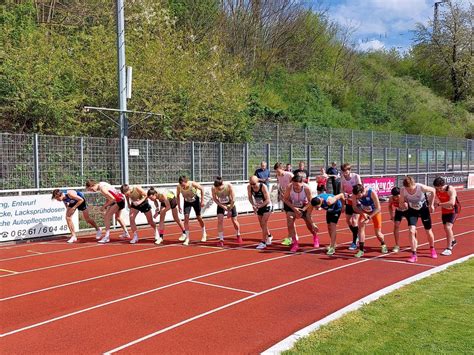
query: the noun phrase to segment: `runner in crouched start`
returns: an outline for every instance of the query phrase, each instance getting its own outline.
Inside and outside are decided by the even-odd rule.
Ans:
[[[297,218],[303,218],[307,228],[313,237],[313,244],[315,248],[319,247],[319,239],[317,235],[318,227],[313,223],[311,215],[312,214],[307,212],[311,205],[312,196],[310,188],[307,184],[303,183],[303,179],[301,175],[295,175],[292,179],[292,183],[287,188],[285,192],[284,199],[285,204],[284,209],[286,211],[288,232],[292,240],[291,252],[297,252],[299,248],[298,239],[297,241],[295,223]]]
[[[156,239],[158,235],[155,222],[153,220],[151,212],[151,206],[148,201],[147,195],[141,186],[130,186],[127,184],[123,184],[120,189],[120,190],[125,196],[130,213],[130,223],[131,229],[133,233],[133,237],[129,243],[134,244],[138,242],[138,235],[136,223],[136,218],[139,212],[144,213],[147,219],[148,224],[149,224],[153,231],[154,238]]]
[[[284,207],[285,212],[287,207],[284,201],[284,195],[287,188],[291,183],[293,177],[293,173],[291,171],[284,170],[282,164],[278,161],[274,166],[275,171],[278,184],[278,188],[279,200],[283,201]],[[283,238],[282,245],[289,246],[293,243],[291,237]],[[297,233],[296,237],[297,241],[298,239]]]
[[[353,239],[351,244],[348,249],[351,250],[357,250],[357,243],[359,235],[358,216],[354,211],[351,198],[353,187],[358,184],[362,184],[361,177],[357,174],[351,172],[352,168],[349,163],[344,163],[341,167],[342,176],[341,177],[341,188],[343,193],[345,193],[346,206],[345,207],[346,221],[348,226],[352,233]]]
[[[219,176],[214,179],[214,185],[212,188],[212,197],[217,206],[218,228],[218,246],[224,247],[224,229],[223,225],[224,221],[224,215],[231,219],[236,233],[236,239],[238,244],[242,244],[242,238],[240,232],[240,226],[237,217],[237,210],[235,204],[235,195],[231,183],[224,183],[223,178]]]
[[[400,245],[399,239],[400,237],[400,225],[403,218],[407,218],[407,209],[400,206],[400,187],[394,187],[391,191],[391,195],[389,198],[389,206],[388,204],[389,214],[391,219],[394,223],[394,227],[393,232],[395,241],[395,245],[392,250],[392,252],[398,253],[400,249],[399,245]]]
[[[207,235],[205,225],[201,215],[201,210],[204,206],[204,190],[201,185],[193,181],[188,181],[187,176],[180,176],[178,181],[179,183],[177,187],[177,204],[179,213],[182,213],[180,200],[182,195],[184,199],[183,207],[184,211],[184,222],[185,234],[179,238],[179,241],[184,241],[182,245],[188,245],[190,240],[189,231],[189,222],[191,209],[194,209],[198,221],[202,229],[202,233],[201,242],[205,242],[207,239]],[[200,190],[200,196],[196,193]]]
[[[382,218],[380,202],[376,192],[369,188],[365,188],[362,184],[358,184],[353,187],[352,204],[355,212],[359,214],[359,250],[354,257],[360,258],[364,255],[365,233],[366,226],[370,220],[372,220],[376,236],[381,244],[381,253],[386,254],[388,250],[384,240],[384,236],[381,231],[382,225]]]
[[[454,237],[453,226],[457,217],[461,210],[461,206],[457,197],[456,189],[452,186],[446,184],[445,179],[441,177],[437,177],[433,182],[436,192],[436,201],[437,199],[436,207],[441,207],[442,221],[446,235],[447,247],[440,255],[447,256],[452,255],[452,249],[457,244],[457,240]]]
[[[164,239],[165,225],[165,217],[168,210],[172,210],[172,215],[174,220],[179,227],[182,232],[182,238],[186,239],[186,235],[184,227],[179,217],[177,209],[177,200],[175,196],[172,192],[168,191],[169,192],[158,191],[153,188],[150,188],[147,193],[149,199],[155,203],[156,211],[153,217],[155,219],[158,215],[160,216],[159,227],[159,234],[156,239],[154,243],[158,245],[162,243]]]
[[[408,261],[413,263],[417,261],[417,248],[418,244],[416,236],[416,226],[419,218],[421,218],[427,237],[430,248],[431,257],[435,259],[438,257],[434,246],[434,235],[432,229],[432,224],[430,212],[434,212],[434,197],[436,192],[434,188],[422,184],[416,183],[414,179],[410,176],[407,176],[403,181],[403,187],[400,193],[400,206],[408,208],[407,212],[407,216],[409,228],[409,232],[412,254]],[[428,192],[430,197],[425,196]]]
[[[342,212],[344,198],[344,194],[335,195],[327,193],[323,193],[315,197],[311,200],[311,204],[312,208],[309,212],[314,208],[318,209],[320,208],[326,210],[326,220],[330,237],[330,246],[329,246],[326,255],[332,255],[335,253],[336,245],[336,234],[337,224],[339,219]]]
[[[265,184],[260,182],[257,176],[252,176],[249,181],[249,184],[247,188],[248,199],[258,217],[259,223],[262,230],[262,240],[256,249],[264,249],[272,243],[272,236],[268,228],[268,221],[272,212],[270,200],[270,196],[267,188]]]
[[[121,216],[121,212],[125,205],[125,196],[109,184],[105,182],[97,182],[91,179],[86,181],[86,191],[99,192],[106,198],[106,201],[100,209],[101,211],[105,211],[104,222],[106,231],[104,237],[97,242],[104,244],[110,242],[110,227],[113,215],[115,215],[116,219],[122,227],[123,231],[121,238],[130,238],[130,237],[125,224]]]
[[[52,193],[52,199],[59,201],[64,203],[66,207],[66,221],[69,229],[71,233],[71,237],[66,242],[71,243],[77,242],[77,238],[72,218],[76,210],[81,211],[86,222],[90,225],[95,228],[96,232],[96,239],[100,239],[102,232],[101,228],[98,227],[96,223],[89,215],[88,211],[88,207],[83,193],[79,191],[73,190],[65,190],[55,189]]]

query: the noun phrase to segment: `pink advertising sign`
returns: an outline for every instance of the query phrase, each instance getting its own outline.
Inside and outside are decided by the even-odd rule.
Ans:
[[[391,190],[395,185],[395,178],[393,177],[381,177],[379,178],[363,178],[362,181],[363,185],[376,191],[379,197],[380,196],[387,196],[391,195]]]

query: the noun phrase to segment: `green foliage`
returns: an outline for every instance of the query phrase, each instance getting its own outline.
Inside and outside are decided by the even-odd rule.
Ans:
[[[251,14],[245,18],[253,27],[226,28],[231,25],[247,26],[237,18],[232,21],[222,21],[227,15],[217,0],[137,0],[126,4],[127,64],[133,67],[133,94],[128,103],[128,109],[165,113],[161,119],[153,118],[143,121],[141,116],[129,116],[130,123],[137,126],[130,132],[132,137],[179,140],[190,139],[206,141],[249,141],[256,122],[265,120],[297,122],[314,126],[385,130],[404,133],[472,136],[474,132],[472,96],[456,105],[435,95],[425,84],[441,95],[449,91],[440,80],[435,86],[432,80],[433,63],[427,59],[422,62],[419,45],[411,54],[404,57],[396,52],[357,53],[347,44],[347,40],[325,16],[295,8],[287,23],[280,23],[273,42],[254,34],[259,23]],[[0,37],[3,44],[0,66],[0,131],[68,135],[116,136],[118,127],[97,113],[86,114],[80,109],[84,106],[117,107],[116,40],[113,8],[107,0],[94,0],[80,6],[71,3],[56,9],[50,22],[41,22],[32,0],[9,2],[0,14]],[[233,52],[226,41],[233,30],[240,31],[239,40],[252,39],[255,48],[244,43],[238,44],[247,51],[245,57]],[[253,68],[248,65],[252,52],[259,59]],[[271,37],[273,28],[265,28]]]

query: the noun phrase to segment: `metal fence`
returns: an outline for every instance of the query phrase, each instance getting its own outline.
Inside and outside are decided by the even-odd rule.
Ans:
[[[267,161],[271,167],[276,161],[295,164],[303,160],[313,175],[331,162],[351,162],[357,172],[364,174],[414,173],[441,171],[468,171],[474,167],[474,141],[454,138],[428,137],[348,130],[300,127],[268,124],[255,131],[252,143],[190,142],[162,141],[139,139],[129,139],[129,172],[131,184],[158,184],[176,182],[180,175],[187,175],[198,181],[212,181],[216,175],[221,175],[226,180],[245,180],[259,165],[261,161]],[[32,134],[27,135],[0,133],[0,190],[12,189],[47,188],[62,186],[83,186],[87,179],[105,180],[113,184],[121,184],[119,139],[90,137],[65,137]]]

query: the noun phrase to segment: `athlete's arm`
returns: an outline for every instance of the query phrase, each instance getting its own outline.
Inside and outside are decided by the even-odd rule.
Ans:
[[[355,174],[356,182],[356,184],[361,184],[362,186],[362,183],[361,178],[359,174]]]
[[[436,190],[432,187],[426,185],[420,184],[421,188],[421,190],[425,193],[429,193],[428,198],[428,204],[429,206],[432,210],[433,213],[434,209],[434,198],[436,194]]]
[[[375,191],[371,191],[371,197],[374,203],[375,208],[374,209],[368,216],[370,219],[379,213],[381,210],[380,200],[379,200],[378,196]]]
[[[214,188],[213,186],[211,190],[212,194],[212,198],[215,203],[220,207],[225,210],[227,210],[226,206],[225,206],[222,204],[221,203],[217,197],[216,190],[215,186]]]
[[[229,204],[229,208],[227,209],[231,210],[234,207],[235,203],[235,194],[232,186],[229,182],[229,200],[230,198]]]
[[[264,196],[264,200],[261,206],[260,206],[261,208],[266,206],[270,204],[270,194],[269,194],[267,186],[264,183],[262,186],[262,191]]]
[[[179,184],[178,183],[176,190],[177,204],[178,208],[178,212],[181,213],[182,213],[180,197],[181,195],[181,189]]]
[[[135,186],[135,188],[140,194],[142,198],[134,203],[136,203],[136,205],[140,205],[142,203],[147,200],[147,195],[146,193],[141,186]]]
[[[203,187],[199,184],[193,181],[192,186],[200,191],[200,202],[202,208],[204,205],[204,191]]]
[[[441,203],[442,202],[438,203],[438,205],[447,209],[453,209],[456,203],[457,193],[455,188],[451,186],[450,186],[448,190],[448,194],[450,198],[449,201]]]
[[[108,191],[106,187],[101,187],[100,190],[101,194],[106,198],[106,201],[102,207],[103,208],[105,208],[115,203],[115,199],[113,195]]]
[[[67,195],[71,198],[77,201],[77,202],[74,207],[70,207],[75,210],[76,210],[78,206],[84,203],[84,199],[78,195],[77,194],[75,190],[67,190]]]
[[[283,198],[284,203],[294,211],[296,211],[296,209],[293,205],[291,200],[290,199],[291,185],[288,185],[284,193]]]
[[[345,197],[343,193],[341,193],[339,194],[334,196],[328,197],[326,201],[327,205],[331,206],[339,200],[345,201]]]
[[[310,202],[312,199],[312,195],[311,190],[307,184],[304,188],[307,199]],[[311,206],[311,203],[309,203],[300,210],[303,211],[303,212],[307,210],[308,210],[309,206]]]
[[[391,221],[392,220],[394,219],[394,212],[392,204],[393,202],[393,198],[391,195],[389,198],[388,204],[389,202],[388,209]]]

